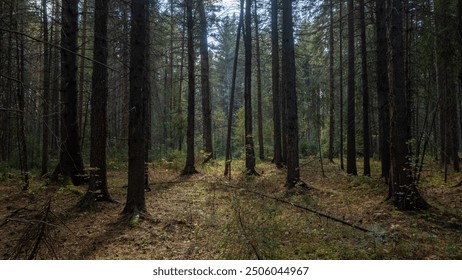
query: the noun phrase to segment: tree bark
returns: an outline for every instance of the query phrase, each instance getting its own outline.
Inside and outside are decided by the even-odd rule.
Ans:
[[[257,111],[258,117],[257,121],[258,127],[258,133],[259,153],[259,157],[262,161],[265,158],[264,151],[263,123],[262,100],[262,92],[261,69],[261,57],[259,27],[259,20],[258,15],[257,0],[254,0],[254,11],[255,33],[255,40],[256,56],[255,61],[256,59],[257,77]]]
[[[291,0],[283,0],[283,5],[282,42],[282,74],[283,72],[282,83],[283,93],[286,97],[287,103],[287,118],[284,120],[287,124],[287,148],[286,152],[287,158],[287,174],[285,186],[290,189],[296,186],[306,186],[300,178],[298,136],[298,118],[297,105],[296,82],[295,57],[295,47],[294,49],[292,2]]]
[[[108,86],[108,71],[106,66],[108,59],[107,27],[108,15],[108,0],[95,0],[94,27],[94,40],[93,49],[94,57],[92,79],[91,108],[91,133],[90,156],[90,172],[89,187],[87,192],[78,205],[83,209],[88,209],[97,200],[112,201],[107,185],[107,167],[106,158],[107,136],[107,108]]]
[[[195,61],[194,45],[193,30],[194,26],[193,15],[193,0],[186,0],[187,26],[187,33],[188,67],[188,99],[187,140],[186,138],[187,146],[187,152],[186,163],[181,175],[191,175],[197,173],[195,166],[194,141],[195,119],[195,69],[194,65]]]
[[[232,124],[234,113],[235,92],[236,84],[237,69],[239,50],[241,31],[243,27],[243,12],[244,0],[240,0],[240,14],[236,38],[234,55],[233,68],[231,87],[230,95],[227,132],[226,150],[225,155],[225,167],[224,176],[228,176],[228,178],[231,178],[231,166],[232,154],[231,150]]]
[[[403,30],[402,0],[391,0],[390,15],[390,25],[388,29],[388,37],[390,53],[389,57],[390,61],[390,83],[391,87],[389,107],[390,111],[390,155],[391,161],[390,180],[391,192],[390,196],[393,202],[394,206],[401,210],[413,210],[424,209],[429,206],[420,195],[415,184],[411,173],[409,141],[411,138],[409,131],[408,103],[406,101],[405,78]]]
[[[340,94],[340,161],[341,169],[344,170],[344,115],[343,110],[344,106],[343,85],[343,0],[339,0],[339,26],[340,24],[339,30],[340,34],[339,35],[339,63],[340,79],[339,84],[340,90],[339,88]]]
[[[49,117],[50,87],[50,63],[49,52],[50,48],[48,44],[49,37],[48,32],[48,15],[47,2],[46,0],[42,0],[43,31],[43,65],[44,69],[43,88],[43,101],[42,105],[43,109],[42,128],[42,152],[41,173],[41,177],[48,173],[49,149],[49,136],[48,132],[50,129]]]
[[[272,102],[273,108],[273,133],[274,149],[273,161],[277,168],[282,168],[282,145],[281,141],[282,137],[281,132],[281,116],[280,89],[279,45],[278,15],[278,0],[271,0],[271,46],[272,68],[272,86],[273,98]]]
[[[246,158],[245,162],[247,175],[258,175],[255,169],[255,157],[253,135],[253,126],[251,89],[252,71],[252,40],[251,31],[252,33],[251,24],[251,0],[246,0],[245,5],[244,34],[245,62],[244,93],[245,109],[245,148]]]
[[[82,30],[80,50],[81,57],[80,58],[79,72],[78,103],[78,118],[81,138],[80,141],[81,148],[84,144],[85,126],[83,107],[84,109],[84,97],[85,93],[84,89],[85,73],[85,57],[86,53],[87,25],[88,1],[89,0],[83,0],[82,19]]]
[[[456,91],[457,87],[457,83],[456,76],[457,68],[454,62],[456,59],[456,38],[451,28],[453,23],[449,9],[452,1],[446,0],[437,0],[435,3],[435,22],[437,34],[436,45],[438,80],[438,90],[441,102],[440,115],[441,150],[442,152],[441,157],[445,166],[452,161],[454,170],[459,173],[460,169],[458,154],[459,142],[457,112],[457,95]]]
[[[334,21],[333,4],[333,0],[329,0],[329,15],[330,19],[329,30],[329,83],[330,87],[329,114],[329,135],[328,158],[330,162],[333,162],[334,154],[334,130],[335,126],[334,120],[335,102],[335,98],[334,63]]]
[[[376,0],[376,51],[377,63],[376,67],[377,79],[377,90],[379,121],[379,151],[381,162],[381,176],[387,182],[389,181],[390,165],[389,141],[390,133],[389,129],[390,127],[389,104],[389,90],[388,67],[387,54],[388,56],[388,48],[386,30],[387,17],[386,8],[386,0]]]
[[[84,177],[84,167],[81,152],[78,120],[77,105],[78,94],[77,89],[77,67],[76,54],[77,50],[78,14],[78,0],[68,0],[63,2],[62,7],[61,54],[61,101],[62,105],[61,112],[61,132],[60,155],[60,160],[51,177],[53,181],[57,179],[58,175],[61,174],[66,177],[70,176],[74,185],[81,185],[86,181]]]
[[[354,20],[354,0],[348,0],[348,115],[347,138],[347,174],[357,175],[356,158],[356,143],[355,136],[356,138],[355,121],[355,44],[354,40],[355,35]]]
[[[361,42],[361,63],[362,69],[361,73],[362,79],[362,92],[363,102],[362,106],[363,112],[363,141],[364,173],[365,176],[371,176],[370,163],[370,135],[369,112],[369,93],[367,61],[366,29],[365,16],[365,7],[364,0],[359,0],[360,16]]]
[[[130,92],[129,135],[129,145],[128,180],[128,184],[126,204],[123,213],[130,218],[136,218],[140,215],[147,213],[144,188],[145,184],[145,163],[146,143],[145,137],[146,91],[145,87],[146,69],[145,53],[146,43],[146,16],[145,12],[146,6],[146,1],[142,0],[133,0],[131,3],[131,28],[130,51]]]
[[[198,0],[198,7],[200,19],[201,36],[200,43],[201,69],[201,83],[202,105],[203,129],[204,157],[203,163],[207,162],[214,157],[213,152],[212,124],[211,101],[211,95],[209,63],[208,41],[207,20],[203,0]]]
[[[17,36],[16,40],[17,48],[17,60],[18,70],[17,77],[18,83],[22,83],[17,85],[17,92],[18,106],[17,119],[18,129],[17,127],[19,157],[20,167],[21,173],[23,177],[23,191],[28,190],[29,186],[28,156],[27,149],[25,129],[25,106],[24,85],[23,87],[25,76],[25,57],[24,53],[25,53],[24,39],[21,35],[21,39]],[[19,20],[20,28],[22,34],[24,27],[24,21],[22,15]]]

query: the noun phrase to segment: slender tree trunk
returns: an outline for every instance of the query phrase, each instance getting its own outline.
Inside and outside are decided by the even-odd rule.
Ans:
[[[389,100],[388,60],[387,59],[388,51],[388,47],[386,33],[386,23],[387,19],[386,8],[386,0],[376,0],[376,32],[377,36],[376,41],[376,49],[377,63],[376,67],[377,77],[377,87],[379,122],[379,151],[381,162],[381,176],[387,182],[389,181],[390,163],[389,143],[390,131]]]
[[[85,58],[84,58],[86,54],[87,26],[88,0],[83,0],[82,21],[82,30],[80,52],[81,55],[80,60],[79,84],[78,91],[79,89],[78,96],[78,116],[79,126],[81,130],[80,133],[81,137],[80,142],[81,147],[83,147],[84,142],[85,128],[84,123],[84,115],[83,111],[84,105],[84,98],[85,92],[84,88],[85,72]]]
[[[360,16],[361,40],[361,61],[362,69],[361,73],[362,79],[363,113],[363,143],[364,151],[363,149],[364,163],[364,176],[371,176],[370,165],[370,135],[369,112],[369,93],[367,61],[366,29],[365,16],[365,9],[364,0],[359,0]]]
[[[60,99],[60,73],[61,69],[60,56],[60,50],[55,49],[51,49],[52,71],[51,95],[52,121],[52,128],[51,147],[57,147],[59,152],[60,141],[61,137],[60,130],[60,112],[61,112],[60,108],[61,104]],[[51,21],[52,27],[51,37],[50,41],[56,45],[60,45],[60,33],[61,31],[59,25],[53,21]],[[54,18],[59,18],[60,11],[59,6],[60,8],[59,0],[55,0],[53,3],[53,14]],[[50,150],[51,153],[53,150]]]
[[[355,119],[355,44],[354,39],[355,39],[354,16],[354,0],[348,0],[348,116],[347,139],[347,174],[357,175],[356,158],[356,143],[355,136],[356,138]]]
[[[251,31],[252,33],[251,24],[251,0],[246,0],[245,5],[244,34],[245,62],[244,92],[245,110],[245,142],[246,162],[246,171],[247,175],[258,175],[255,169],[255,157],[253,135],[253,125],[251,89],[252,71],[252,40]]]
[[[17,52],[17,58],[18,72],[17,77],[18,83],[17,88],[18,110],[17,114],[18,128],[17,135],[18,133],[18,139],[19,155],[21,174],[22,174],[24,183],[22,188],[25,192],[29,187],[28,155],[27,148],[25,130],[25,98],[24,94],[25,74],[25,65],[24,61],[25,57],[24,44],[24,40],[23,36],[16,36]],[[20,28],[21,33],[24,33],[24,23],[23,16],[20,16],[19,22]]]
[[[243,27],[243,12],[244,0],[241,0],[240,7],[240,14],[236,37],[234,57],[233,68],[232,79],[230,95],[227,132],[226,150],[225,155],[225,167],[224,176],[228,176],[228,178],[231,178],[231,166],[232,154],[231,150],[232,124],[234,113],[235,92],[236,84],[237,69],[239,50],[241,31]]]
[[[184,66],[185,47],[186,29],[186,6],[184,7],[183,16],[182,33],[181,48],[180,69],[179,85],[178,110],[178,114],[179,118],[182,118],[183,114],[182,99],[183,88]],[[178,131],[178,150],[182,152],[182,148],[184,139],[184,132],[181,127]]]
[[[330,19],[329,32],[329,80],[330,86],[329,123],[329,138],[328,157],[329,161],[333,163],[334,153],[334,119],[335,101],[334,68],[334,25],[333,0],[329,0],[329,7],[330,5],[329,12]]]
[[[254,17],[255,27],[256,57],[257,79],[257,105],[258,121],[257,119],[258,127],[258,132],[259,154],[259,158],[263,161],[265,157],[264,152],[263,125],[263,121],[262,102],[262,92],[261,69],[261,53],[260,46],[259,23],[257,3],[257,0],[254,0]]]
[[[61,101],[62,105],[61,114],[61,132],[60,155],[60,160],[51,177],[54,182],[60,173],[66,177],[71,177],[74,185],[81,185],[85,182],[83,162],[81,152],[78,119],[77,101],[78,97],[77,86],[77,68],[76,53],[77,49],[78,15],[78,0],[63,1],[62,8],[61,55]]]
[[[128,139],[129,137],[129,100],[130,96],[129,73],[130,54],[129,47],[130,49],[129,42],[130,42],[129,25],[128,7],[124,4],[122,7],[123,37],[122,44],[122,62],[123,66],[122,71],[122,97],[121,128],[120,137],[123,139]],[[126,148],[126,146],[123,147]]]
[[[151,149],[151,142],[152,138],[151,127],[152,98],[151,85],[151,52],[150,48],[151,44],[151,40],[150,36],[151,30],[150,22],[152,5],[150,1],[146,2],[145,17],[146,26],[145,39],[144,59],[146,63],[145,65],[144,86],[144,90],[145,92],[143,98],[144,98],[143,102],[145,105],[144,123],[145,129],[145,161],[144,188],[147,192],[152,190],[149,186],[149,164],[150,160],[149,153]],[[173,94],[173,91],[170,92]]]
[[[107,28],[108,14],[108,0],[95,0],[94,27],[94,40],[93,49],[94,57],[92,79],[91,108],[91,133],[90,156],[90,174],[89,187],[87,192],[78,205],[83,209],[87,209],[97,200],[112,201],[107,186],[107,168],[106,159],[107,137],[107,108],[108,86],[108,71],[106,66],[108,58]]]
[[[459,50],[462,50],[462,0],[458,0],[457,4],[457,8],[458,28],[458,35]],[[462,64],[461,63],[459,70],[459,74],[458,78],[459,80],[459,99],[462,105]],[[460,132],[462,132],[462,107],[461,105],[461,109],[459,113],[460,114],[459,116],[461,120],[460,125]]]
[[[188,54],[188,114],[187,125],[187,152],[186,163],[184,168],[181,175],[189,175],[197,173],[195,166],[194,141],[195,121],[195,69],[194,65],[195,61],[193,31],[194,26],[193,15],[193,0],[186,0],[187,26],[187,34],[188,40],[187,44]]]
[[[145,87],[146,71],[145,50],[146,46],[146,16],[145,12],[146,8],[146,1],[142,0],[133,0],[131,3],[131,28],[130,51],[130,88],[129,137],[129,145],[128,180],[128,184],[126,204],[123,213],[133,220],[147,212],[145,201],[145,165],[146,141],[145,136],[146,128],[145,124],[146,104],[146,91]]]
[[[43,65],[44,69],[43,88],[43,100],[42,107],[43,105],[42,132],[42,152],[41,173],[41,177],[48,173],[49,145],[49,137],[48,132],[50,129],[49,120],[50,120],[49,116],[50,88],[50,63],[49,52],[50,48],[48,44],[49,37],[48,34],[48,15],[47,2],[46,0],[42,0],[43,31],[43,42],[44,40],[43,49]]]
[[[442,159],[445,166],[452,161],[454,170],[458,173],[460,170],[458,152],[459,140],[458,136],[457,111],[457,95],[456,91],[457,87],[456,76],[457,68],[454,62],[456,59],[456,39],[451,29],[452,23],[451,15],[448,8],[451,4],[449,0],[437,0],[435,3],[435,21],[437,34],[436,45],[437,64],[439,93],[441,102],[440,115],[441,145]]]
[[[296,186],[306,186],[300,178],[298,136],[298,118],[297,105],[296,82],[295,59],[295,53],[293,31],[292,0],[283,0],[283,12],[282,35],[282,74],[283,72],[282,83],[283,93],[286,97],[287,103],[287,116],[284,120],[287,124],[287,148],[286,152],[287,156],[287,168],[286,187],[290,189]]]
[[[343,158],[344,152],[344,115],[343,110],[344,106],[343,87],[343,0],[339,0],[339,23],[340,27],[339,42],[339,56],[340,80],[339,84],[340,90],[340,157],[341,169],[344,170],[344,156]]]
[[[401,0],[391,0],[390,26],[388,29],[388,36],[390,52],[390,84],[391,86],[389,106],[390,110],[390,149],[391,167],[390,174],[391,196],[394,205],[401,210],[414,210],[427,208],[429,206],[420,195],[417,189],[411,173],[411,163],[409,159],[410,154],[409,143],[411,136],[409,132],[409,128],[408,103],[406,102],[405,79],[404,49],[403,34],[403,25],[402,4]]]
[[[282,168],[282,147],[281,138],[282,140],[281,131],[281,118],[280,87],[279,52],[279,41],[278,18],[278,0],[271,0],[271,36],[272,70],[272,85],[273,99],[272,103],[273,107],[273,125],[274,133],[273,131],[274,150],[273,161],[277,168]]]
[[[208,41],[207,20],[203,0],[198,0],[198,6],[200,18],[201,35],[200,44],[201,68],[201,82],[202,104],[203,128],[203,137],[205,157],[203,162],[205,163],[214,157],[213,152],[212,127],[211,100],[211,96],[209,63]]]
[[[175,64],[174,57],[174,32],[175,28],[174,15],[174,1],[170,0],[170,21],[169,56],[169,66],[168,64],[169,72],[169,87],[170,97],[169,110],[170,112],[168,121],[170,125],[169,136],[170,142],[169,140],[170,149],[174,149],[175,144],[176,140],[175,130],[173,126],[172,118],[175,112],[175,100],[174,77],[174,62]]]

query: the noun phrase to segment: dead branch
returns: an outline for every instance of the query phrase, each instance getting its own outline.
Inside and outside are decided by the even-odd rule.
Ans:
[[[239,209],[238,211],[238,217],[240,228],[241,226],[242,233],[248,244],[251,246],[252,250],[259,261],[263,259],[258,252],[258,251],[255,245],[246,234],[246,229],[242,220],[241,213]]]
[[[296,208],[309,212],[313,213],[321,217],[334,221],[353,228],[361,231],[366,233],[371,232],[370,230],[341,219],[320,211],[293,203],[285,200],[255,191],[245,188],[233,186],[222,182],[219,184],[224,187],[246,192],[268,199],[276,201],[283,204],[289,205]]]

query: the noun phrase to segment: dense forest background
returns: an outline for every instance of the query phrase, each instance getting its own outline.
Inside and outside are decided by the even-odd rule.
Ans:
[[[104,253],[56,256],[46,225],[67,223],[50,217],[73,216],[91,210],[123,213],[133,228],[140,218],[181,239],[185,229],[177,232],[178,227],[195,225],[190,203],[184,208],[173,206],[172,211],[186,214],[185,219],[162,218],[169,207],[169,200],[181,196],[195,200],[202,194],[207,198],[202,207],[214,214],[204,224],[221,224],[229,233],[224,252],[207,253],[187,246],[185,258],[245,257],[266,258],[396,258],[460,258],[461,198],[460,154],[462,142],[462,0],[360,0],[291,1],[287,0],[133,0],[0,0],[0,186],[6,206],[1,227],[4,232],[24,231],[16,247],[5,250],[4,258],[39,258],[39,244],[50,249],[41,258],[108,258]],[[290,204],[354,231],[373,233],[373,242],[359,245],[343,229],[323,241],[347,239],[346,256],[330,248],[315,254],[305,248],[295,255],[291,238],[303,236],[298,228],[293,236],[273,224],[266,232],[244,216],[259,211],[264,224],[292,215],[272,204]],[[447,234],[443,249],[427,248],[426,253],[404,254],[409,247],[398,247],[395,231],[413,226],[432,236]],[[277,249],[278,231],[290,245],[291,254]],[[53,206],[64,201],[74,208],[52,216]],[[235,229],[216,205],[231,207]],[[131,258],[177,258],[167,250],[165,254],[153,256],[125,255]],[[412,242],[431,243],[431,239],[406,232]],[[438,234],[428,232],[432,227],[412,220],[421,218],[427,223],[438,222]],[[380,217],[373,216],[383,208],[392,213],[377,227]],[[238,193],[239,198],[226,192],[215,197],[217,188],[226,188]],[[395,214],[394,209],[419,213],[417,217]],[[250,200],[249,195],[271,200],[268,204]],[[185,184],[193,187],[198,193],[183,193]],[[356,209],[354,205],[363,203],[375,209]],[[362,225],[353,217],[372,218]],[[377,252],[377,239],[381,239],[383,251]],[[23,211],[32,207],[35,219]],[[232,242],[245,244],[230,250]],[[321,237],[312,233],[315,240],[322,245]],[[362,248],[364,253],[357,255],[354,248]],[[125,199],[123,210],[116,205]],[[94,242],[109,239],[100,235]],[[114,202],[101,207],[100,201]],[[148,230],[144,224],[136,230]]]

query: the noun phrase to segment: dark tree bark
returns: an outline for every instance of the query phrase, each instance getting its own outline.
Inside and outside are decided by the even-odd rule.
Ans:
[[[78,14],[78,0],[66,0],[62,4],[61,57],[61,101],[62,105],[61,112],[61,129],[60,160],[51,177],[54,182],[60,173],[66,177],[70,176],[74,185],[81,185],[85,182],[84,173],[84,167],[81,153],[79,129],[77,111],[78,98],[77,85],[77,69],[76,54],[77,50]]]
[[[340,79],[339,83],[340,91],[340,157],[341,169],[344,170],[344,156],[343,158],[344,152],[344,115],[343,110],[344,106],[343,87],[343,0],[339,0],[339,23],[340,27],[339,36],[339,57]]]
[[[18,108],[17,117],[17,121],[18,129],[17,127],[19,159],[21,174],[23,177],[23,191],[26,191],[29,187],[28,155],[27,150],[26,138],[25,131],[25,102],[24,85],[23,87],[25,76],[25,52],[24,39],[22,35],[20,39],[18,35],[16,39],[17,49],[17,64],[19,68],[18,70],[17,77],[18,83],[16,92],[17,92]],[[21,33],[24,33],[24,26],[23,17],[21,16],[19,21]]]
[[[50,88],[50,63],[49,52],[50,48],[48,42],[49,38],[48,31],[48,15],[47,2],[46,0],[42,0],[43,31],[43,42],[44,40],[43,49],[43,65],[44,69],[43,86],[43,101],[42,105],[43,109],[42,130],[42,152],[41,173],[41,177],[48,173],[49,149],[49,136],[48,132],[50,129],[49,120],[50,120],[49,116]]]
[[[213,152],[212,124],[211,101],[211,96],[209,63],[208,41],[207,20],[203,0],[198,0],[198,7],[200,19],[201,36],[200,43],[201,71],[201,83],[202,105],[203,131],[203,138],[205,157],[203,162],[205,163],[214,157]]]
[[[254,11],[255,33],[255,40],[256,56],[255,61],[256,59],[257,77],[257,111],[258,117],[257,121],[258,127],[258,132],[259,154],[259,158],[263,161],[265,157],[264,152],[263,125],[263,121],[262,102],[262,92],[261,69],[261,57],[259,27],[258,9],[257,4],[257,0],[254,0]]]
[[[146,26],[145,41],[144,58],[146,62],[145,68],[144,83],[144,89],[145,93],[143,97],[144,97],[145,111],[144,118],[145,134],[145,163],[144,186],[145,191],[151,191],[151,188],[149,186],[149,160],[150,162],[149,154],[151,147],[152,136],[151,129],[152,104],[151,81],[151,54],[150,56],[151,37],[150,39],[151,29],[150,22],[152,5],[150,1],[146,2],[145,16]]]
[[[387,15],[386,10],[386,0],[376,0],[376,49],[377,63],[376,67],[377,79],[377,87],[379,122],[379,153],[381,161],[381,176],[387,182],[389,181],[390,165],[389,141],[390,133],[389,129],[390,127],[389,104],[389,90],[388,67],[387,54],[388,56],[388,48],[386,30]]]
[[[435,20],[437,35],[436,43],[438,90],[441,102],[440,109],[441,156],[444,165],[453,163],[453,167],[456,172],[460,171],[459,159],[458,155],[459,143],[458,123],[457,114],[457,93],[456,76],[457,68],[454,63],[456,60],[456,39],[453,33],[452,26],[453,22],[449,8],[452,2],[448,0],[437,0],[435,3]]]
[[[193,30],[194,26],[193,15],[193,0],[186,0],[187,26],[187,33],[188,71],[188,103],[187,136],[186,143],[187,141],[187,152],[186,163],[181,175],[191,175],[197,173],[195,166],[194,141],[195,113],[195,69],[194,65],[195,61],[194,45]]]
[[[462,0],[458,0],[457,5],[457,11],[458,25],[459,45],[459,50],[462,50]],[[459,96],[461,102],[462,100],[462,95],[461,97],[462,91],[462,65],[461,63],[459,70]],[[458,116],[462,119],[462,107],[461,109]],[[462,122],[461,120],[460,131],[461,133],[462,131]]]
[[[185,51],[186,25],[186,19],[187,15],[186,10],[186,5],[184,5],[183,12],[182,36],[181,45],[180,71],[179,83],[178,110],[178,116],[182,116],[183,114],[182,97],[183,92],[184,62]],[[178,133],[178,150],[182,152],[184,137],[184,131],[180,128],[177,133]]]
[[[280,78],[279,55],[279,41],[278,18],[278,0],[271,0],[271,36],[272,70],[272,85],[273,99],[272,103],[273,107],[273,132],[274,150],[273,161],[277,168],[282,168],[282,147],[281,138],[282,140],[281,131],[281,116],[280,89]]]
[[[293,31],[292,0],[283,0],[282,39],[282,74],[283,72],[282,83],[283,93],[286,97],[287,103],[287,118],[284,120],[287,124],[287,149],[286,153],[287,157],[287,174],[285,186],[290,189],[296,186],[304,186],[305,184],[300,178],[298,136],[298,118],[297,105],[296,82],[295,59],[295,53]]]
[[[354,0],[348,0],[348,90],[348,115],[347,138],[347,174],[357,175],[356,158],[356,143],[355,139],[356,135],[355,124],[355,46],[354,9]]]
[[[241,31],[243,27],[243,12],[244,0],[240,0],[240,14],[238,26],[237,31],[235,47],[232,78],[230,95],[227,132],[226,150],[225,155],[225,167],[224,176],[228,176],[228,178],[231,178],[231,163],[232,155],[231,148],[232,124],[234,113],[234,109],[235,91],[236,83],[237,69],[239,50]]]
[[[51,51],[52,80],[51,87],[51,108],[52,112],[61,112],[60,108],[61,104],[60,99],[60,74],[61,70],[60,55],[60,49],[50,49]],[[52,121],[51,128],[53,137],[51,137],[50,147],[59,147],[61,138],[60,125],[61,115],[56,113],[51,115]],[[60,45],[60,25],[51,20],[51,28],[50,41],[56,45]],[[59,18],[60,10],[60,0],[53,0],[53,13],[54,18]],[[52,149],[50,152],[54,152]]]
[[[246,171],[246,175],[258,175],[255,169],[255,157],[253,135],[253,125],[251,89],[252,71],[252,41],[251,16],[252,18],[251,9],[251,0],[246,0],[245,5],[244,34],[245,62],[244,93],[245,109],[245,133]]]
[[[146,69],[145,53],[146,43],[146,16],[145,12],[146,6],[146,1],[142,0],[133,0],[131,3],[131,28],[130,51],[130,83],[129,144],[128,181],[127,198],[125,207],[122,213],[131,218],[136,218],[140,215],[146,214],[145,193],[144,189],[145,183],[145,163],[146,143],[145,137],[146,91],[145,87]]]
[[[403,28],[403,17],[402,4],[401,0],[391,0],[390,15],[390,25],[388,29],[388,38],[390,54],[389,74],[391,87],[389,104],[390,114],[390,155],[391,161],[390,180],[391,192],[389,195],[393,202],[394,206],[401,210],[415,210],[427,208],[429,206],[420,195],[415,184],[411,173],[409,141],[411,138],[409,127],[409,113],[406,100],[405,79],[404,51]]]
[[[88,0],[83,0],[82,19],[81,39],[80,52],[81,58],[80,56],[79,71],[78,100],[78,118],[81,138],[80,143],[81,147],[85,146],[84,145],[85,125],[84,116],[84,99],[85,91],[84,89],[86,60],[85,60],[87,40],[87,22],[88,4]]]
[[[369,91],[367,61],[366,29],[365,16],[365,9],[364,0],[359,0],[360,15],[361,49],[361,65],[362,89],[363,105],[362,103],[363,115],[363,140],[364,172],[364,176],[371,176],[370,165],[370,135],[369,112]]]
[[[334,78],[334,25],[333,0],[330,0],[329,5],[329,15],[330,19],[329,30],[329,81],[330,89],[329,112],[329,136],[328,157],[329,161],[333,163],[334,153],[334,121],[335,99],[335,94],[334,89],[335,91]]]
[[[88,209],[97,200],[112,201],[107,185],[107,170],[106,157],[107,135],[107,108],[108,86],[108,71],[106,66],[108,58],[107,28],[108,14],[108,0],[95,0],[94,27],[94,40],[93,49],[94,57],[92,79],[91,108],[91,133],[90,156],[90,172],[89,187],[87,192],[78,205],[83,209]]]

